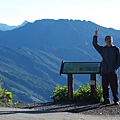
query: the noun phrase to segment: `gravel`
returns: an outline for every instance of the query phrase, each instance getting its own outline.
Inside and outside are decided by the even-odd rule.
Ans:
[[[19,104],[17,105],[13,104],[9,105],[3,104],[0,105],[0,120],[21,120],[75,120],[73,119],[82,120],[120,120],[120,106],[118,105],[111,104],[109,105],[93,104],[71,103],[38,103],[40,104],[32,103],[26,104]]]
[[[113,116],[120,115],[120,105],[115,105],[112,103],[108,105],[101,105],[100,103],[96,104],[92,104],[78,103],[55,103],[49,102],[47,103],[34,103],[22,104],[14,105],[16,104],[9,105],[1,104],[0,106],[3,107],[15,108],[26,109],[38,110],[44,112],[52,113],[61,112],[77,113],[79,113],[87,115],[111,115]]]

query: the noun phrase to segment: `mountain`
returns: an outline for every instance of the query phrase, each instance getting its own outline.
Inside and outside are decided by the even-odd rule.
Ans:
[[[55,21],[57,20],[48,20],[44,19],[42,20],[38,20],[33,23],[28,23],[23,26],[16,29],[14,29],[10,31],[0,31],[1,38],[0,39],[1,45],[9,46],[14,47],[21,47],[38,48],[42,46],[46,46],[50,47],[54,46],[55,47],[69,48],[74,46],[82,44],[86,44],[87,41],[91,46],[91,40],[93,35],[96,28],[97,27],[99,27],[100,31],[100,39],[103,39],[105,38],[103,37],[108,34],[112,35],[115,40],[118,41],[119,38],[119,35],[118,35],[120,31],[112,29],[113,28],[105,28],[89,21],[88,22],[84,21],[74,20],[76,21],[70,20],[62,20],[62,19]],[[103,44],[104,43],[104,39],[101,43]],[[117,43],[120,45],[120,43],[118,42]],[[8,42],[5,42],[6,41]]]
[[[13,93],[14,99],[15,101],[26,102],[42,102],[51,101],[50,97],[52,92],[55,88],[57,84],[63,85],[67,85],[67,75],[60,76],[59,73],[62,60],[66,61],[93,62],[101,61],[101,57],[92,46],[92,38],[94,34],[95,29],[98,28],[100,29],[99,38],[99,42],[104,45],[104,37],[109,34],[113,36],[114,42],[117,46],[120,46],[119,37],[120,31],[110,28],[106,28],[98,25],[90,21],[71,20],[61,19],[57,20],[49,19],[44,19],[42,20],[37,20],[33,23],[28,23],[18,28],[12,30],[6,31],[0,31],[0,73],[3,80],[3,88],[7,89]],[[84,84],[90,81],[90,76],[85,74],[86,75],[74,75],[74,91],[79,86]]]
[[[11,26],[4,24],[0,23],[0,30],[4,31],[9,30],[15,29],[17,27],[15,26]]]
[[[18,25],[22,27],[23,26],[29,22],[26,20],[20,25]]]
[[[5,31],[10,30],[14,30],[12,29],[18,28],[22,26],[23,26],[28,23],[28,21],[24,21],[21,25],[15,26],[10,26],[6,24],[0,23],[0,30]]]

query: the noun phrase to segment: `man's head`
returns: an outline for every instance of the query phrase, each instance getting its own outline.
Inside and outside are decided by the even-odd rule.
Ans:
[[[105,37],[105,39],[106,45],[110,47],[112,45],[113,41],[113,40],[112,36],[108,35]]]

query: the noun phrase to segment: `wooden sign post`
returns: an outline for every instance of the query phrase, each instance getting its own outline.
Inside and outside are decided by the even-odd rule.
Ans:
[[[91,96],[94,96],[96,87],[96,74],[90,74],[90,78],[91,82],[90,80],[91,90]]]
[[[73,75],[72,74],[68,74],[68,94],[69,100],[73,99]]]

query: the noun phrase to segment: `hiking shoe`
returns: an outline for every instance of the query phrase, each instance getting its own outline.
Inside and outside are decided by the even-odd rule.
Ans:
[[[101,105],[105,105],[110,104],[110,101],[105,101],[101,103]]]
[[[119,101],[113,103],[116,105],[119,105],[120,103]]]

